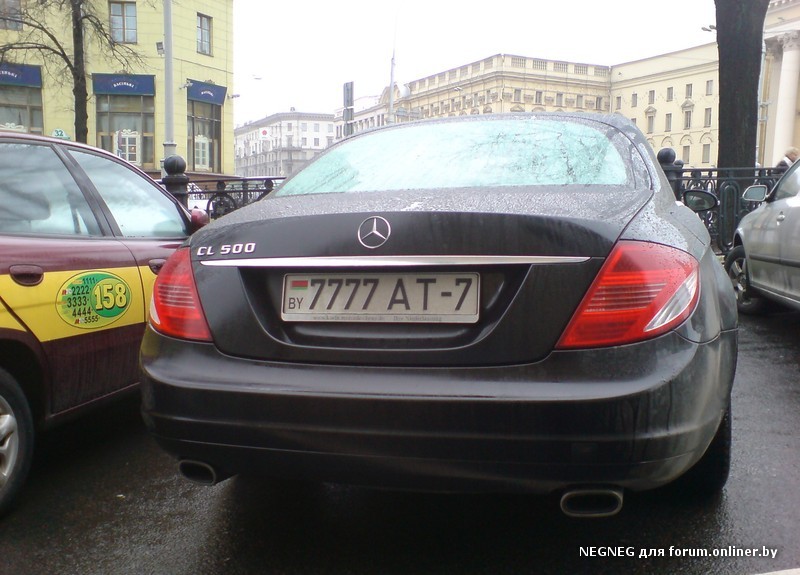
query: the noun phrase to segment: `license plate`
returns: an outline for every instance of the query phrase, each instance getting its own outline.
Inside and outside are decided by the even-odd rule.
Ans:
[[[478,321],[480,278],[478,273],[422,273],[402,274],[380,273],[370,274],[353,273],[349,274],[288,274],[284,276],[281,317],[284,321],[297,322],[371,322],[394,323],[474,323]]]

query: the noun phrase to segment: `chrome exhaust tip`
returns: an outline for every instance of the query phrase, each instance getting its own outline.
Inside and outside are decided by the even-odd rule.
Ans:
[[[179,473],[186,479],[195,483],[207,486],[212,486],[218,483],[220,479],[217,472],[214,467],[204,462],[189,460],[181,460],[178,465]]]
[[[622,489],[610,487],[588,487],[567,490],[562,496],[560,502],[561,511],[569,517],[584,518],[592,518],[607,517],[615,515],[623,508],[623,493]]]

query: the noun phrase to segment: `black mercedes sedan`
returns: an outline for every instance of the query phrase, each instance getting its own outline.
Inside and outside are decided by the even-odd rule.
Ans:
[[[208,485],[236,474],[414,490],[557,493],[564,513],[576,516],[612,515],[621,508],[624,490],[647,490],[678,480],[700,493],[719,493],[728,478],[731,443],[731,392],[737,356],[737,311],[733,288],[694,209],[707,209],[715,199],[701,191],[679,203],[642,132],[623,117],[597,114],[539,113],[466,116],[398,124],[362,133],[334,145],[264,199],[219,219],[192,236],[166,263],[156,281],[140,361],[143,372],[143,415],[158,443],[177,458],[182,475]]]

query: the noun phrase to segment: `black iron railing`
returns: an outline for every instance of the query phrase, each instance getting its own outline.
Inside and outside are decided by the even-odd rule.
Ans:
[[[714,194],[718,200],[718,206],[712,210],[698,214],[705,224],[719,253],[727,253],[732,247],[734,233],[739,222],[743,216],[757,207],[760,203],[743,201],[742,194],[748,186],[762,184],[771,189],[781,175],[770,168],[732,168],[722,169],[712,168],[706,169],[684,168],[681,162],[669,163],[662,161],[662,166],[673,187],[677,199],[681,200],[684,192],[691,189],[704,189]],[[661,152],[658,160],[663,160]]]
[[[277,187],[286,178],[282,177],[227,177],[221,176],[211,179],[192,179],[188,185],[187,207],[192,208],[197,207],[207,211],[211,219],[215,219],[246,205],[260,199]]]

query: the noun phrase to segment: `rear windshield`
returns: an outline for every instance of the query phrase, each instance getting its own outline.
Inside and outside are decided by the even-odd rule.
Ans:
[[[633,176],[630,164],[631,158],[640,158],[632,143],[616,129],[605,124],[556,118],[526,117],[408,125],[397,129],[381,130],[352,139],[331,149],[289,180],[276,192],[277,196],[319,193],[355,192],[412,189],[573,185],[633,186]]]

